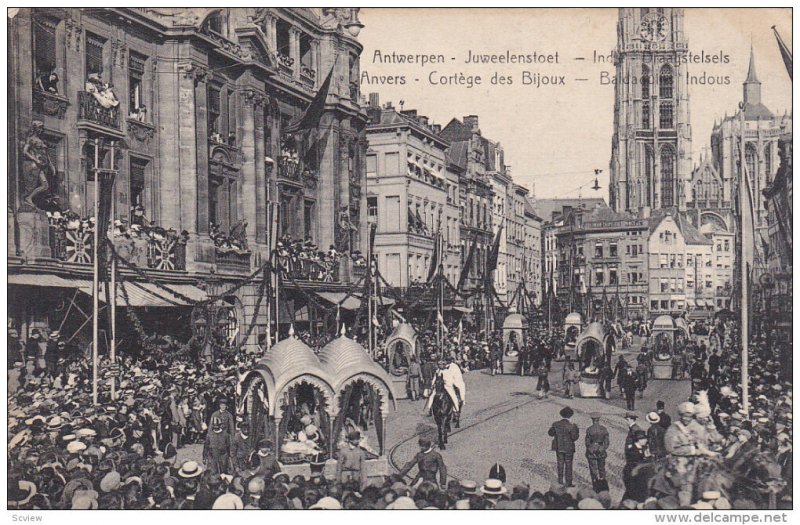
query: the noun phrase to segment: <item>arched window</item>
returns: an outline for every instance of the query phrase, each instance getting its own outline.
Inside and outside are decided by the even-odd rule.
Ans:
[[[771,148],[771,144],[767,144],[764,148],[763,156],[764,160],[765,172],[765,184],[770,184],[772,176],[772,163]]]
[[[749,180],[753,194],[755,195],[755,182],[758,176],[757,165],[758,160],[756,146],[751,143],[747,143],[745,149],[745,159],[747,171],[747,176]]]
[[[669,146],[663,146],[660,155],[661,177],[661,207],[667,207],[676,205],[675,198],[675,154],[673,149]]]
[[[659,81],[659,97],[663,99],[671,99],[673,96],[673,74],[671,66],[665,64],[660,70]]]
[[[642,104],[642,119],[641,126],[644,128],[650,128],[651,124],[650,123],[651,119],[650,102],[644,101]]]
[[[646,194],[642,200],[643,204],[647,206],[651,206],[652,186],[653,182],[654,158],[652,146],[645,146],[645,164],[644,168],[645,178],[645,188]]]
[[[674,120],[673,103],[668,101],[666,102],[661,102],[659,109],[659,127],[662,129],[674,129]]]
[[[650,71],[648,66],[644,65],[642,66],[641,87],[641,95],[643,100],[650,99]]]

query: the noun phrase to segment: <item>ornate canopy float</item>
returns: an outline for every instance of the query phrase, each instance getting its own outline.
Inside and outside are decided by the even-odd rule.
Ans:
[[[575,345],[583,327],[583,319],[580,313],[572,312],[565,317],[564,326],[564,354],[573,357],[578,355],[574,353],[575,349]]]
[[[390,405],[394,404],[391,381],[384,370],[370,359],[365,349],[343,335],[323,348],[318,356],[290,330],[290,337],[275,344],[245,377],[242,384],[242,397],[238,407],[239,415],[249,422],[253,443],[266,438],[273,442],[284,473],[309,477],[314,470],[322,471],[330,480],[335,474],[337,450],[343,436],[353,430],[361,430],[363,447],[371,458],[368,473],[375,475],[388,475],[388,463],[384,456],[385,425]]]
[[[393,331],[385,342],[387,351],[389,373],[396,392],[400,399],[404,399],[408,397],[407,386],[408,382],[407,373],[410,362],[412,357],[419,359],[418,337],[416,332],[412,326],[408,323],[402,321]]]
[[[675,320],[669,315],[663,315],[656,318],[653,323],[652,332],[650,339],[653,347],[653,379],[670,379],[672,376],[672,361],[675,351],[675,336],[679,329],[676,326]]]
[[[581,397],[601,397],[600,382],[600,375],[605,364],[610,362],[612,353],[615,348],[615,340],[612,334],[607,331],[601,323],[594,322],[589,324],[576,340],[575,348],[580,370],[579,390]]]
[[[502,370],[504,374],[518,374],[519,356],[525,341],[525,333],[528,329],[528,323],[524,316],[518,313],[510,313],[505,319],[502,326],[503,344],[503,365]]]

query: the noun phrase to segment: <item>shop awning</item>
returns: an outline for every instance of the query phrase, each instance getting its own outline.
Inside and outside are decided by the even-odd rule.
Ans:
[[[343,292],[317,292],[317,295],[323,299],[335,305],[340,305],[342,309],[354,311],[359,309],[361,304],[361,300],[359,297],[351,295],[346,298],[347,294]]]
[[[161,307],[184,306],[191,306],[191,304],[161,289],[154,284],[134,282],[118,283],[116,304],[119,306],[144,307]],[[101,283],[99,291],[99,301],[105,303],[105,289],[103,284]],[[93,287],[89,286],[81,287],[81,291],[91,296]],[[128,296],[128,302],[126,302],[122,287]],[[192,297],[186,292],[186,297]],[[197,292],[203,293],[201,290],[197,289]]]
[[[688,298],[686,299],[687,303],[687,306],[691,307],[695,307],[696,305],[695,300],[690,298]]]
[[[81,288],[85,286],[91,286],[91,281],[64,278],[50,274],[12,274],[8,276],[8,285],[48,287],[65,288]]]
[[[361,306],[362,299],[360,295],[350,295],[345,300],[346,293],[342,292],[316,292],[319,297],[335,305],[340,305],[342,309],[354,311],[358,310]],[[375,298],[378,306],[390,306],[395,304],[395,300],[388,297],[383,296]]]

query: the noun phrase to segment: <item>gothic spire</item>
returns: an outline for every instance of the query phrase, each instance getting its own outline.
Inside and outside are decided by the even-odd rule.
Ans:
[[[745,83],[758,83],[759,81],[756,73],[754,53],[752,44],[751,43],[750,54],[750,58],[748,72],[747,77]]]

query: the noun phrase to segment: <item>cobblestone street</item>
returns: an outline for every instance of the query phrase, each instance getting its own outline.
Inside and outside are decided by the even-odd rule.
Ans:
[[[459,429],[454,428],[446,449],[441,452],[451,477],[472,479],[480,484],[487,476],[492,465],[498,461],[506,470],[509,490],[517,483],[528,482],[533,490],[546,490],[556,478],[555,455],[551,450],[551,439],[547,434],[550,425],[559,419],[559,410],[568,404],[576,412],[572,419],[581,430],[574,462],[575,485],[591,484],[584,444],[585,430],[591,423],[589,413],[598,412],[603,415],[602,424],[608,428],[611,439],[607,461],[607,474],[613,498],[619,499],[624,491],[621,472],[624,465],[624,445],[627,429],[624,419],[625,403],[616,387],[611,400],[598,399],[564,398],[560,388],[562,364],[554,361],[550,377],[551,394],[548,399],[538,400],[536,394],[536,378],[508,375],[492,377],[487,371],[475,371],[465,374],[467,400]],[[422,415],[424,401],[413,402],[405,400],[398,402],[397,412],[390,417],[387,439],[390,462],[398,469],[418,451],[417,437],[421,432],[436,439],[436,428],[432,417]],[[655,409],[656,400],[663,400],[668,407],[674,407],[688,395],[689,381],[650,381],[643,400],[636,399],[636,412],[640,415],[639,425],[646,429],[645,413]],[[626,359],[630,362],[636,358],[626,352]]]

